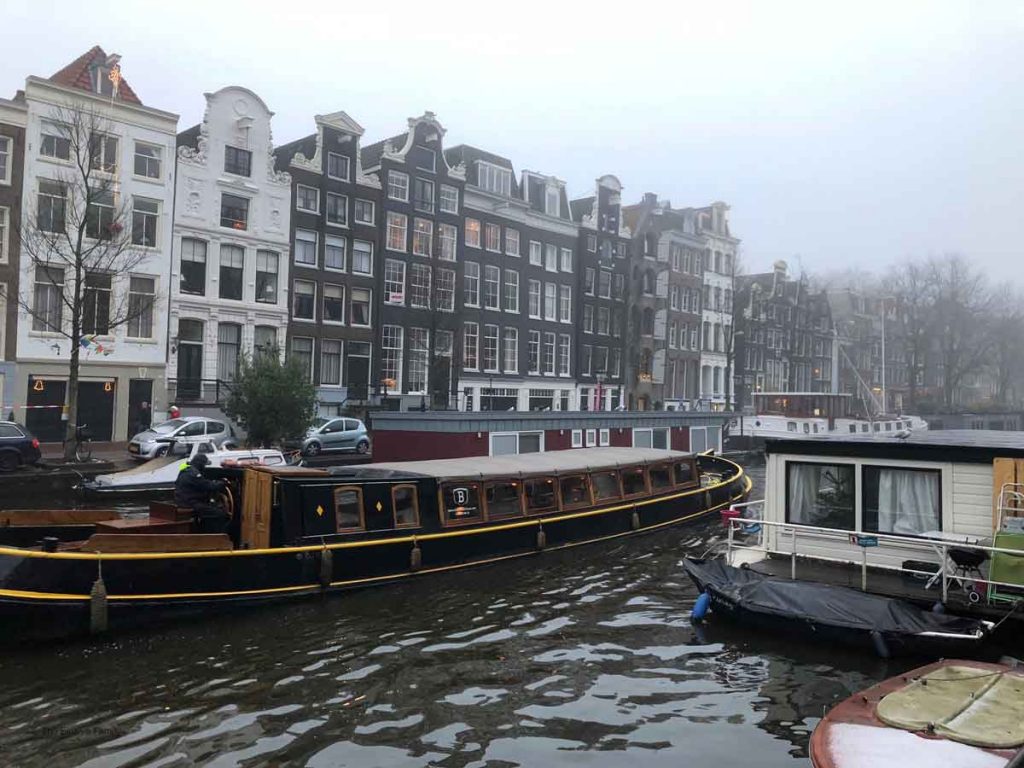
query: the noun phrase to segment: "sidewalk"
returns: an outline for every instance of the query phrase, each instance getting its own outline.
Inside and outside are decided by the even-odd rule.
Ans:
[[[113,463],[121,467],[128,467],[133,466],[137,463],[128,455],[126,440],[116,442],[92,442],[92,460],[97,461],[105,461]],[[43,462],[60,462],[63,458],[63,444],[58,442],[40,443]]]

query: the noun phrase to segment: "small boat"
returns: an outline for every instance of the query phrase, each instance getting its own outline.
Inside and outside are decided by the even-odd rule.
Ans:
[[[1005,768],[1024,744],[1024,672],[1007,665],[958,660],[943,660],[886,680],[840,702],[821,720],[810,738],[810,756],[814,768],[934,768],[942,765],[951,768]]]
[[[813,582],[765,576],[747,568],[735,568],[719,560],[704,561],[686,558],[684,568],[699,590],[707,593],[713,610],[736,620],[770,630],[791,633],[798,631],[807,637],[870,649],[883,657],[920,654],[947,655],[976,649],[988,636],[993,625],[989,622],[926,611],[904,601],[879,596],[844,587],[832,586]]]
[[[0,640],[61,636],[127,627],[148,621],[336,592],[517,558],[652,531],[697,520],[746,498],[752,484],[740,466],[723,458],[662,449],[606,447],[494,456],[340,467],[324,470],[293,466],[221,466],[208,473],[227,481],[221,503],[231,519],[227,534],[192,533],[190,512],[165,503],[152,502],[149,517],[96,522],[93,533],[76,542],[47,531],[61,530],[61,520],[32,530],[39,546],[0,547]]]

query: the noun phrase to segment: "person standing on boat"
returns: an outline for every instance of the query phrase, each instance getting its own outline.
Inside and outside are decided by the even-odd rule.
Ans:
[[[205,454],[199,453],[183,466],[175,482],[175,502],[177,506],[191,508],[199,533],[222,533],[226,531],[230,519],[222,508],[210,502],[210,495],[224,488],[224,482],[217,480],[212,480],[204,477],[202,472],[209,462]]]

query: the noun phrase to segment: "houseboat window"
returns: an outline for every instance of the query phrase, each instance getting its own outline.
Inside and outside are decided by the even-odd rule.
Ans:
[[[787,430],[790,432],[794,432],[794,434],[797,430],[797,426],[795,422],[789,421],[791,422],[787,422]]]
[[[861,425],[861,431],[865,433],[869,431],[869,426],[866,422]]]
[[[669,465],[652,466],[649,470],[649,474],[652,491],[657,491],[671,488],[673,484]]]
[[[813,431],[816,435],[819,431],[819,426],[816,422],[814,425],[813,423]]]
[[[849,432],[852,433],[856,433],[857,429],[857,425],[855,424],[850,424],[849,427]]]
[[[852,530],[856,527],[854,503],[855,494],[854,481],[854,466],[843,465],[789,462],[787,466],[787,523]]]
[[[810,433],[810,424],[805,422],[803,425],[803,431],[806,435]]]
[[[586,475],[573,475],[560,478],[560,487],[562,507],[567,509],[586,505],[591,502],[589,489]]]
[[[442,499],[445,512],[445,519],[449,522],[473,522],[482,519],[482,511],[480,507],[479,490],[479,485],[475,483],[450,483],[442,485]]]
[[[522,511],[520,492],[520,483],[516,481],[498,481],[485,484],[485,495],[488,518],[493,519],[521,515]]]
[[[419,525],[419,516],[417,488],[413,485],[398,485],[391,488],[395,528],[414,527]]]
[[[623,494],[628,497],[647,493],[645,472],[642,467],[626,469],[622,471],[622,480]]]
[[[876,432],[880,432],[880,423],[875,422],[873,425],[873,430]]]
[[[871,466],[864,466],[862,472],[863,530],[875,532],[902,535],[921,535],[929,531],[941,531],[941,487],[939,470],[911,469]]]
[[[555,483],[553,478],[546,477],[542,478],[530,478],[523,482],[526,501],[527,513],[535,514],[555,509],[557,505],[555,494]]]
[[[888,421],[885,425],[885,431],[892,431],[892,423]]]
[[[664,449],[668,449],[668,428],[662,428],[654,429],[650,428],[633,428],[633,447]]]
[[[621,491],[619,483],[618,471],[604,471],[591,474],[594,491],[595,499],[600,500],[612,499],[621,497]]]
[[[363,513],[362,492],[361,488],[344,487],[335,489],[334,496],[335,512],[337,531],[342,532],[360,530],[364,529]]]
[[[687,485],[692,483],[696,480],[693,466],[691,462],[687,461],[683,462],[678,462],[674,465],[675,481],[676,485]]]

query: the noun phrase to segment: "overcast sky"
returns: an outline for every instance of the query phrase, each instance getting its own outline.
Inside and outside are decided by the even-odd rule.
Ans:
[[[779,257],[812,273],[855,265],[878,270],[903,257],[960,251],[997,276],[1019,275],[1024,235],[1024,2],[992,1],[764,2],[518,2],[279,2],[271,3],[180,0],[170,3],[4,1],[0,94],[10,97],[29,74],[48,76],[95,44],[122,55],[123,74],[146,104],[179,113],[181,130],[201,120],[205,93],[233,83],[250,87],[275,111],[274,140],[280,144],[314,131],[313,115],[343,109],[365,127],[365,144],[404,131],[407,118],[432,109],[447,129],[446,144],[470,143],[511,158],[516,167],[554,174],[568,182],[571,196],[587,195],[597,176],[613,172],[624,184],[627,203],[650,191],[680,207],[727,201],[748,271],[761,271]]]

